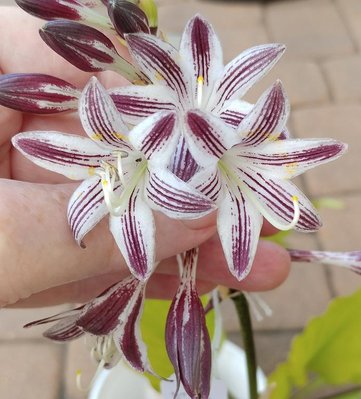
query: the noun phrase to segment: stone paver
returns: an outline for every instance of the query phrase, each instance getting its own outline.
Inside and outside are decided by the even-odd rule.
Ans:
[[[361,100],[361,55],[351,56],[327,60],[323,65],[324,70],[326,74],[332,96],[337,102],[349,102]]]
[[[360,225],[361,215],[361,193],[356,195],[342,196],[336,197],[343,202],[345,208],[341,211],[329,210],[325,209],[321,210],[322,215],[325,222],[325,228],[320,230],[319,235],[322,247],[327,249],[336,251],[360,249],[361,247]],[[331,273],[331,279],[337,295],[346,295],[353,292],[360,287],[360,281],[354,273],[334,267],[330,267]]]
[[[281,80],[284,86],[290,101],[292,107],[304,106],[310,104],[316,104],[323,103],[329,100],[329,95],[327,85],[320,68],[315,62],[309,61],[294,61],[288,56],[287,51],[280,61],[261,82],[252,88],[245,98],[249,101],[253,103],[258,99],[262,92],[272,85],[277,79]]]
[[[0,344],[0,356],[1,360],[0,373],[0,397],[6,399],[59,399],[58,393],[60,388],[62,372],[61,351],[60,346],[37,343],[32,343],[14,342],[8,345]]]
[[[272,40],[287,44],[289,54],[295,57],[299,57],[322,58],[328,56],[351,54],[354,50],[354,46],[345,26],[332,1],[326,0],[296,0],[287,2],[278,2],[269,5],[266,9],[266,20]]]
[[[86,399],[87,395],[86,392],[82,392],[76,385],[76,374],[79,370],[81,373],[81,379],[83,387],[86,388],[90,383],[96,371],[96,364],[91,358],[89,345],[86,344],[85,339],[81,338],[68,344],[65,365],[65,374],[64,378],[65,386],[65,393],[64,397],[67,399]]]
[[[22,327],[27,323],[47,317],[58,313],[68,308],[67,306],[57,306],[55,307],[51,307],[39,309],[3,309],[0,313],[0,339],[17,339],[22,338],[24,339],[37,338],[41,337],[42,332],[50,326],[41,326],[25,329]]]
[[[335,0],[335,2],[338,6],[341,14],[344,18],[349,30],[351,34],[351,38],[355,41],[359,51],[361,48],[361,26],[360,22],[361,18],[361,5],[360,1],[356,0]]]
[[[354,104],[350,105],[330,105],[296,110],[292,113],[293,133],[299,137],[306,138],[321,137],[325,138],[327,137],[336,138],[349,144],[349,149],[346,155],[334,162],[317,168],[306,173],[305,177],[310,191],[313,196],[320,196],[338,194],[344,192],[354,192],[361,189],[361,180],[359,177],[361,145],[361,126],[360,121],[361,109],[361,105]]]

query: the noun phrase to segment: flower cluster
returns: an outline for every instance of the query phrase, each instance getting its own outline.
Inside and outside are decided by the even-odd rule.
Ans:
[[[41,167],[81,182],[69,201],[68,218],[75,240],[84,248],[84,236],[109,214],[109,227],[132,275],[113,286],[85,305],[68,312],[29,324],[56,322],[44,335],[58,341],[73,339],[85,333],[98,337],[93,353],[102,366],[110,367],[122,356],[135,370],[152,372],[140,334],[139,325],[147,281],[155,269],[155,228],[152,211],[159,211],[174,219],[196,219],[217,210],[218,232],[230,272],[239,280],[244,279],[251,269],[264,218],[281,230],[294,229],[306,232],[317,230],[321,225],[317,212],[311,203],[290,180],[311,168],[338,158],[346,151],[346,145],[333,139],[291,139],[286,126],[290,107],[281,82],[277,81],[254,105],[241,100],[249,88],[260,80],[282,56],[285,47],[277,44],[257,46],[243,52],[227,65],[223,66],[221,45],[211,25],[199,15],[189,20],[177,49],[156,35],[157,25],[152,2],[80,0],[17,0],[18,4],[31,14],[49,20],[40,32],[42,39],[54,50],[80,69],[90,72],[113,70],[124,76],[131,84],[106,90],[94,76],[82,90],[56,77],[37,74],[13,74],[0,76],[0,104],[23,111],[47,114],[66,111],[78,112],[86,137],[51,131],[36,131],[20,133],[14,137],[13,144],[23,155]],[[208,398],[211,367],[211,346],[205,323],[205,314],[195,287],[196,266],[198,251],[194,249],[178,257],[182,272],[179,288],[169,312],[166,330],[166,345],[178,381],[192,398]],[[103,32],[118,36],[128,49],[133,62],[120,56],[114,44]],[[291,251],[292,258],[306,261],[323,259],[322,254]]]

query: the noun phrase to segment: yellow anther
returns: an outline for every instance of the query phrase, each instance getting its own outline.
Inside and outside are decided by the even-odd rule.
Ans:
[[[197,81],[198,85],[201,84],[203,85],[204,83],[204,78],[201,74],[199,77],[198,75]]]
[[[89,176],[94,176],[95,174],[96,169],[94,167],[90,167],[89,166],[88,171]]]
[[[294,195],[293,197],[292,195],[292,201],[298,203],[299,201],[299,200],[298,196]]]
[[[197,79],[197,104],[199,108],[200,108],[202,104],[203,94],[204,78],[201,74]]]
[[[160,80],[158,81],[163,80],[163,76],[157,71],[155,74],[155,79]]]
[[[102,135],[99,133],[93,133],[95,134],[91,135],[91,139],[95,140],[93,141],[98,141],[102,140]]]
[[[79,368],[77,371],[76,369],[76,376],[79,377],[81,376],[82,372]]]
[[[113,135],[117,138],[124,141],[126,140],[126,136],[120,133],[113,132]]]
[[[105,179],[103,179],[102,182],[103,187],[107,187],[108,183],[109,182]]]

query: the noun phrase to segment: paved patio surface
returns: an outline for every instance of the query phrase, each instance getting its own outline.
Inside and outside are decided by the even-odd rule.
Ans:
[[[289,127],[295,137],[334,137],[349,143],[350,149],[347,155],[339,161],[308,172],[299,182],[305,191],[311,198],[333,197],[343,202],[343,210],[320,209],[325,225],[318,234],[302,235],[292,234],[289,245],[306,248],[337,250],[351,250],[361,247],[359,227],[361,218],[361,156],[361,0],[295,0],[263,3],[234,1],[230,2],[190,0],[160,0],[160,25],[166,31],[180,34],[187,18],[198,12],[206,16],[213,23],[223,42],[225,58],[229,60],[247,47],[268,42],[281,42],[287,45],[287,53],[271,74],[247,95],[247,100],[252,101],[278,77],[283,81],[292,103],[292,114]],[[53,313],[54,309],[36,310],[3,310],[0,315],[0,399],[78,399],[86,397],[75,388],[75,371],[81,368],[84,372],[84,378],[90,378],[94,369],[81,340],[66,346],[54,345],[42,339],[36,330],[24,331],[21,327],[25,322]],[[290,277],[283,286],[262,296],[273,309],[273,317],[255,323],[259,362],[266,372],[271,371],[277,363],[285,358],[291,339],[311,317],[323,312],[332,297],[353,292],[361,283],[350,273],[314,265],[297,265],[293,266]],[[225,304],[225,325],[233,339],[238,340],[237,323],[232,307]],[[0,5],[11,4],[9,0],[0,0]]]

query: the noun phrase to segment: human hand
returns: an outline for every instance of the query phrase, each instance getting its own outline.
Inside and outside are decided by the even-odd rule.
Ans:
[[[109,231],[106,219],[85,237],[86,249],[79,248],[73,239],[66,217],[67,202],[78,184],[40,168],[28,161],[11,147],[10,138],[19,131],[42,130],[54,130],[72,133],[84,134],[76,114],[66,114],[51,116],[24,115],[12,110],[0,107],[0,305],[16,304],[20,306],[42,306],[65,302],[83,302],[95,296],[105,288],[128,274],[127,267]],[[148,287],[148,295],[155,297],[170,297],[175,291],[178,281],[175,255],[187,249],[201,245],[198,273],[198,287],[201,292],[209,291],[214,285],[221,284],[237,289],[262,290],[273,288],[285,279],[289,266],[289,256],[280,246],[261,241],[251,274],[240,283],[231,276],[226,265],[218,239],[215,234],[215,216],[211,215],[205,219],[186,223],[169,219],[160,214],[156,214],[157,234],[157,259],[161,262]],[[2,40],[0,44],[0,68],[2,73],[23,72],[38,72],[53,75],[66,80],[80,88],[84,86],[91,75],[79,71],[50,50],[41,40],[37,32],[43,22],[30,17],[18,9],[3,7],[0,11],[0,29]],[[123,81],[112,72],[96,75],[105,86],[120,85]],[[269,233],[273,230],[267,225],[262,232]]]

